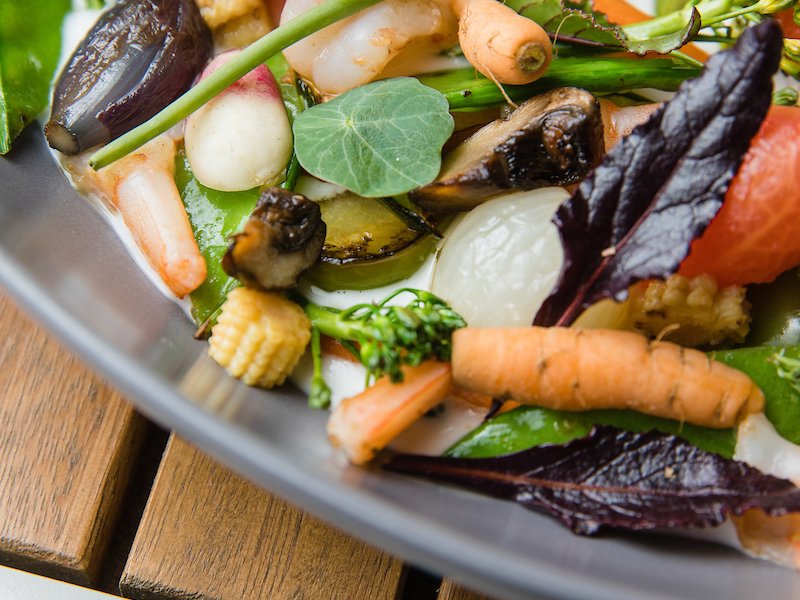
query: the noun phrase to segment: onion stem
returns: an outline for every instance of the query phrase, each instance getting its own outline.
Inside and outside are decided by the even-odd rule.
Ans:
[[[375,4],[381,0],[328,0],[272,31],[254,43],[150,119],[97,151],[90,159],[90,164],[95,170],[108,165],[132,152],[160,134],[165,132],[195,111],[239,79],[283,49],[327,26]]]

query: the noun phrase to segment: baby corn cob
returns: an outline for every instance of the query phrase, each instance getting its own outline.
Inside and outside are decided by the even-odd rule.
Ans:
[[[268,293],[240,287],[230,293],[223,307],[217,323],[213,328],[210,343],[209,355],[232,375],[247,384],[268,388],[282,384],[295,366],[310,340],[310,323],[301,307],[277,293]]]

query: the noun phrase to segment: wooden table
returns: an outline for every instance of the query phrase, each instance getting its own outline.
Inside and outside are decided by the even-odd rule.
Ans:
[[[149,423],[122,398],[0,293],[0,328],[5,334],[0,341],[0,391],[0,551],[0,564],[47,576],[48,581],[5,569],[0,571],[0,598],[13,597],[19,581],[31,586],[27,598],[56,597],[50,586],[59,585],[58,597],[77,598],[75,590],[57,579],[129,598],[153,599],[295,599],[478,600],[485,597],[428,574],[340,532],[232,473],[182,440]],[[84,590],[87,600],[100,596]]]

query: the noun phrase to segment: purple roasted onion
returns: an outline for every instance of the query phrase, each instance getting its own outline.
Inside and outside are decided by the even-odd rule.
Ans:
[[[76,50],[61,73],[55,87],[51,116],[44,130],[50,146],[66,154],[75,154],[115,139],[150,118],[186,91],[211,57],[212,49],[211,35],[194,0],[121,0],[105,12]]]

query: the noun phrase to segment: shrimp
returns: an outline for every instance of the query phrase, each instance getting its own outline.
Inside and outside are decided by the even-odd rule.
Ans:
[[[135,152],[96,173],[87,166],[78,173],[74,164],[70,169],[76,177],[76,184],[100,196],[118,212],[148,261],[172,292],[180,298],[197,288],[206,279],[206,264],[195,239],[182,201],[174,180],[175,141],[167,135],[161,135]]]
[[[313,82],[318,91],[324,94],[338,94],[381,77],[415,74],[420,72],[420,63],[439,54],[444,49],[457,44],[457,20],[447,0],[386,0],[353,16],[327,27],[284,50],[285,57],[294,70]],[[320,4],[323,0],[288,0],[281,15],[282,24]]]

